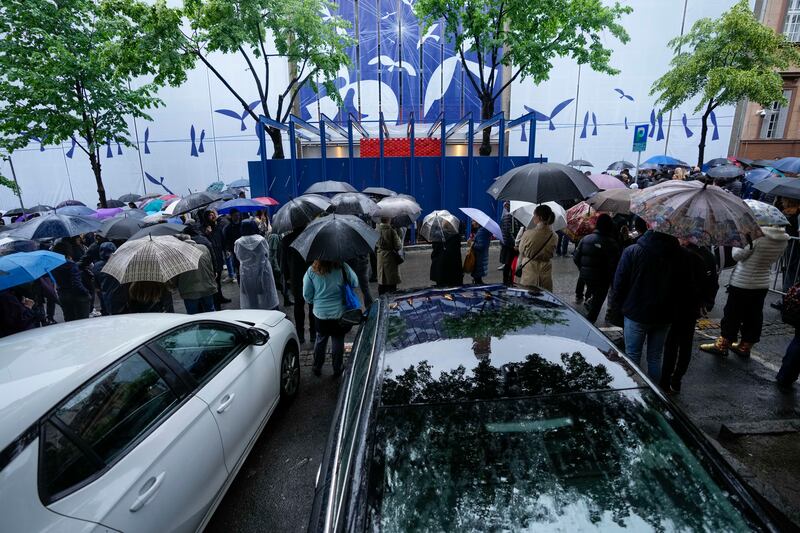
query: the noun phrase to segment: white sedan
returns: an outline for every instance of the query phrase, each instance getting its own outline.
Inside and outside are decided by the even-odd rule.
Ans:
[[[14,532],[70,532],[107,531],[136,532],[197,531],[204,527],[281,399],[292,399],[299,387],[299,353],[295,329],[281,312],[242,310],[193,315],[163,314],[124,315],[72,322],[0,338],[0,530]]]

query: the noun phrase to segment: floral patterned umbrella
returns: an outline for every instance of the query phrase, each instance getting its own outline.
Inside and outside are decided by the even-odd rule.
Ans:
[[[777,226],[785,226],[790,224],[790,223],[784,214],[775,206],[756,200],[748,199],[744,201],[751,210],[755,216],[756,220],[760,226],[768,226],[772,225]]]
[[[639,216],[648,222],[651,229],[672,235],[699,245],[735,246],[742,247],[763,235],[753,212],[741,199],[716,186],[705,184],[699,181],[670,180],[655,186],[633,193],[631,200],[631,212]]]
[[[571,240],[575,242],[594,231],[597,219],[600,213],[594,210],[586,201],[579,203],[567,210],[566,215],[567,226],[564,231]]]

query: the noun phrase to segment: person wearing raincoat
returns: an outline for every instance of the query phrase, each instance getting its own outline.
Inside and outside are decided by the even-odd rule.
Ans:
[[[541,203],[534,211],[532,222],[534,226],[524,231],[519,247],[520,255],[518,259],[518,265],[522,265],[522,276],[519,284],[524,287],[539,287],[549,291],[553,291],[552,268],[551,260],[556,249],[557,239],[551,227],[555,219],[555,215],[549,206]]]
[[[242,236],[235,241],[233,251],[240,264],[240,309],[256,309],[273,310],[278,308],[279,302],[272,269],[269,259],[269,247],[266,239],[259,234],[258,224],[253,220],[245,220],[240,227]]]

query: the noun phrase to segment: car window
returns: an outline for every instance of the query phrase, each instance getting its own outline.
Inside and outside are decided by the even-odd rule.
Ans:
[[[145,433],[178,401],[177,397],[153,367],[140,354],[133,354],[98,376],[66,399],[54,412],[44,429],[44,476],[47,492],[52,495],[61,492],[82,481],[99,469],[112,462],[132,443]]]
[[[173,358],[198,382],[203,382],[215,374],[220,367],[233,355],[238,352],[242,344],[236,329],[217,324],[195,324],[190,326],[173,331],[161,337],[154,344]]]

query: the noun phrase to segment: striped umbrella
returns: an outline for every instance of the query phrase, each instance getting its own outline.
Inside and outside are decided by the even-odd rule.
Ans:
[[[118,248],[108,261],[102,271],[116,278],[121,284],[141,281],[166,282],[182,273],[197,269],[202,255],[199,249],[171,236],[160,236],[128,241]]]

